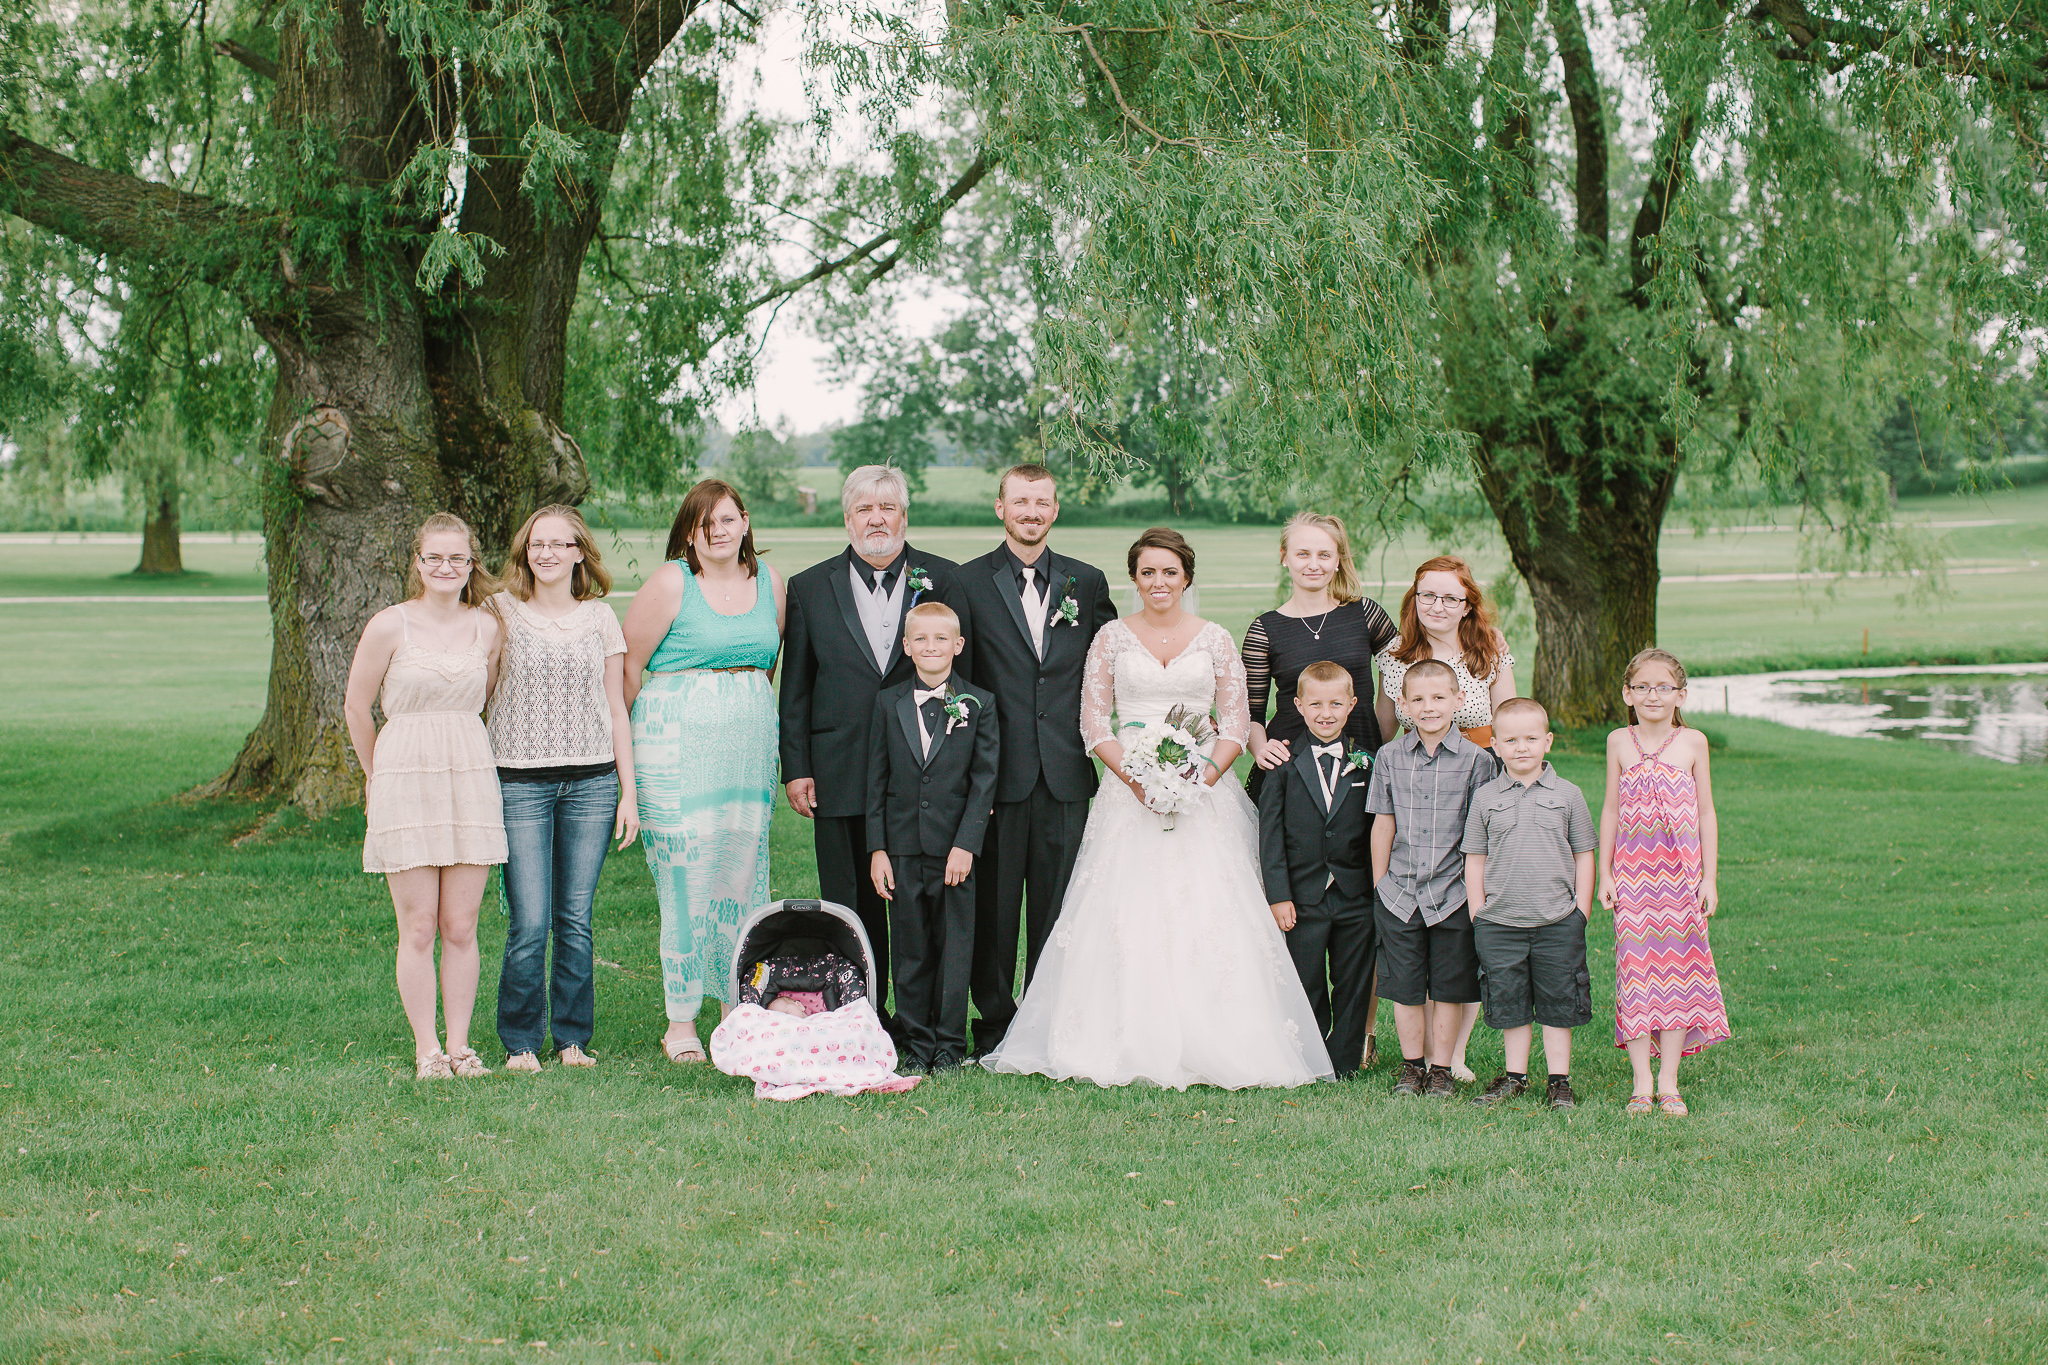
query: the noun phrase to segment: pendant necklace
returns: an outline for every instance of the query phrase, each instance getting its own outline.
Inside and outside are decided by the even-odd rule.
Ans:
[[[1311,635],[1313,640],[1319,643],[1323,627],[1325,626],[1330,615],[1334,611],[1334,607],[1326,611],[1315,626],[1309,626],[1305,618],[1298,618]]]

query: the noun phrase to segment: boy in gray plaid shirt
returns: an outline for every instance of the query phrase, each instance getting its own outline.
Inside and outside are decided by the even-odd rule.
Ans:
[[[1415,727],[1382,747],[1373,766],[1366,810],[1375,817],[1370,846],[1376,897],[1374,923],[1380,947],[1378,994],[1393,1004],[1403,1057],[1393,1094],[1448,1099],[1455,1093],[1450,1063],[1463,1010],[1438,1008],[1434,1029],[1426,1029],[1425,1000],[1460,1006],[1480,999],[1472,920],[1468,912],[1462,842],[1471,799],[1496,771],[1493,756],[1464,738],[1452,724],[1463,699],[1456,673],[1441,661],[1427,658],[1409,668],[1401,683],[1402,705]]]
[[[1534,1023],[1542,1025],[1548,1077],[1547,1103],[1555,1110],[1576,1107],[1569,1079],[1572,1028],[1590,1022],[1591,1008],[1585,937],[1594,881],[1597,831],[1580,788],[1560,778],[1545,759],[1552,743],[1547,714],[1537,701],[1519,696],[1503,702],[1494,713],[1495,749],[1506,771],[1482,787],[1472,802],[1464,833],[1465,883],[1470,900],[1486,1022],[1504,1033],[1505,1069],[1473,1103],[1497,1105],[1526,1091]]]

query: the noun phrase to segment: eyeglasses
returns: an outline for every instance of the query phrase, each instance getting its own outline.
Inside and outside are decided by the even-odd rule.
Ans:
[[[464,569],[470,566],[474,561],[472,557],[467,555],[459,555],[445,556],[437,554],[420,555],[420,562],[429,569],[438,569],[445,566],[457,569]]]
[[[1440,606],[1449,607],[1461,607],[1467,604],[1468,599],[1461,596],[1443,595],[1429,592],[1417,593],[1415,600],[1418,605],[1427,608]]]
[[[1667,699],[1683,689],[1669,684],[1646,685],[1640,684],[1626,684],[1624,689],[1627,694],[1643,697],[1652,697],[1662,700]]]
[[[536,540],[528,542],[528,549],[530,553],[552,552],[559,555],[578,547],[576,542],[555,540],[544,541]]]

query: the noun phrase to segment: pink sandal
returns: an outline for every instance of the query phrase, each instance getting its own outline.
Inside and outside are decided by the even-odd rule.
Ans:
[[[1688,1115],[1689,1111],[1678,1092],[1666,1092],[1656,1095],[1656,1103],[1663,1113],[1667,1115],[1683,1117]]]
[[[1637,1094],[1632,1096],[1625,1106],[1624,1113],[1631,1115],[1646,1115],[1653,1111],[1653,1101],[1651,1096]]]

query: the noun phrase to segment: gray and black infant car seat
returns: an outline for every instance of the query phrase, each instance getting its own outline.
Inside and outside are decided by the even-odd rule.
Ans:
[[[739,926],[727,998],[737,1004],[766,1006],[782,992],[816,992],[823,996],[827,1010],[838,1009],[865,995],[879,1014],[882,1004],[882,988],[870,945],[856,913],[844,905],[816,900],[779,900],[755,909]]]

